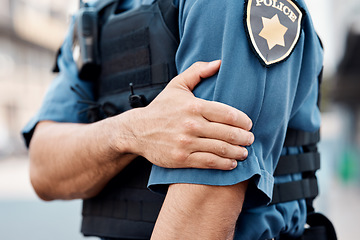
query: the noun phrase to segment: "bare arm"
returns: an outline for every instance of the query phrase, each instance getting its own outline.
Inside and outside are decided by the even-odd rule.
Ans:
[[[60,123],[47,121],[40,122],[36,128],[30,146],[30,176],[32,184],[39,197],[45,200],[62,199],[86,198],[94,196],[104,187],[106,183],[120,171],[137,156],[133,154],[127,154],[127,145],[123,138],[117,139],[123,143],[118,145],[124,146],[122,150],[116,150],[113,141],[113,132],[116,125],[115,119],[106,119],[106,120],[91,124]],[[118,120],[120,123],[126,120],[126,116],[121,116]]]
[[[251,144],[253,140],[253,135],[247,131],[251,128],[251,120],[243,113],[233,108],[220,103],[210,102],[195,98],[191,91],[201,78],[205,78],[214,74],[220,66],[220,62],[210,63],[198,63],[171,81],[161,94],[147,107],[130,110],[120,115],[91,124],[58,123],[47,121],[40,122],[36,128],[30,146],[30,175],[33,186],[38,195],[44,200],[61,199],[88,198],[96,195],[107,183],[112,178],[137,156],[143,156],[153,163],[163,167],[178,168],[184,167],[211,168],[230,170],[236,166],[236,159],[246,159],[247,151],[242,146]]]
[[[245,181],[232,186],[212,186],[189,184],[174,184],[170,186],[153,232],[151,240],[180,239],[207,239],[211,240],[228,239],[233,239],[235,225],[242,208],[245,193],[248,183]]]

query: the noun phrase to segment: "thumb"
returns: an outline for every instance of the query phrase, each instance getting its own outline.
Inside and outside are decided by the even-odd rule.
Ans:
[[[221,64],[221,60],[214,60],[216,61],[208,62],[197,62],[193,64],[187,69],[176,77],[173,80],[174,83],[179,85],[187,90],[193,91],[196,85],[200,82],[202,78],[207,78],[215,74],[219,69]]]

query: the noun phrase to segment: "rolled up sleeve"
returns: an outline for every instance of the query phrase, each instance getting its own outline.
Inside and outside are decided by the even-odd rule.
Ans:
[[[60,71],[48,88],[41,107],[35,115],[22,130],[22,134],[24,138],[26,145],[29,146],[34,129],[39,121],[48,120],[60,122],[64,122],[83,123],[87,122],[86,114],[78,114],[87,106],[78,102],[80,100],[84,100],[83,97],[71,90],[71,87],[80,88],[83,96],[85,92],[87,100],[93,99],[92,88],[92,83],[80,80],[78,77],[77,68],[72,56],[72,43],[73,21],[70,25],[66,38],[61,48],[61,52],[56,60]]]

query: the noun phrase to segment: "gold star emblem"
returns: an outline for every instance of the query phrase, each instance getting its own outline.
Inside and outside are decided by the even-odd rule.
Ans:
[[[285,45],[284,36],[288,29],[288,28],[281,24],[278,15],[276,14],[270,19],[263,17],[262,18],[263,24],[263,28],[259,34],[259,36],[260,36],[266,40],[268,45],[269,49],[270,50],[277,45],[279,45],[285,47]]]

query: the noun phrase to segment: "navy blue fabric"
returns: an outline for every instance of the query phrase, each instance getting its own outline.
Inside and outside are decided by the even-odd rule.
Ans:
[[[278,177],[274,179],[273,174],[280,154],[295,154],[301,152],[301,148],[282,148],[287,127],[310,131],[316,131],[320,125],[320,114],[317,105],[318,83],[317,78],[322,66],[322,50],[309,15],[305,16],[300,39],[292,54],[286,61],[269,68],[263,67],[254,54],[246,37],[243,21],[244,1],[232,0],[223,1],[215,0],[179,0],[179,25],[181,41],[176,58],[177,70],[182,72],[196,61],[222,60],[221,69],[217,75],[201,82],[194,92],[197,97],[222,102],[238,108],[248,114],[254,123],[253,130],[256,142],[248,148],[249,154],[247,161],[239,162],[237,169],[230,171],[187,169],[167,169],[154,166],[149,181],[149,189],[160,192],[166,192],[167,186],[172,183],[193,183],[213,185],[231,185],[251,178],[243,210],[239,218],[234,239],[269,239],[278,236],[281,232],[296,236],[302,233],[306,214],[306,209],[304,200],[266,206],[271,199],[274,182],[284,182],[301,179],[300,175]],[[76,66],[72,59],[71,44],[72,23],[58,59],[60,72],[49,88],[41,108],[31,121],[23,128],[23,134],[27,142],[30,142],[33,129],[40,120],[50,120],[62,122],[87,123],[86,116],[77,113],[88,106],[76,102],[82,98],[69,89],[77,84],[92,98],[92,84],[78,79]],[[121,9],[129,9],[137,6],[142,2],[148,4],[153,0],[124,0]],[[298,4],[308,13],[304,1],[298,0]]]

